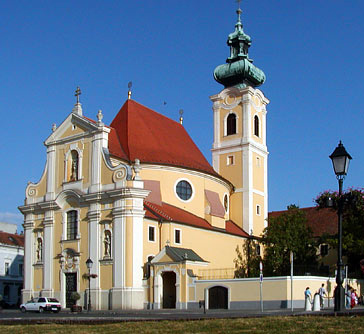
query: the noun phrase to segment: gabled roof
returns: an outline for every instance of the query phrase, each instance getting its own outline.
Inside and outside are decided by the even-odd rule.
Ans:
[[[0,232],[0,244],[4,244],[6,245],[20,247],[24,247],[24,235],[21,235],[9,233],[1,231]]]
[[[190,261],[207,262],[204,260],[196,253],[191,249],[174,247],[167,246],[165,247],[166,253],[174,262],[181,262],[186,260]]]
[[[110,125],[116,133],[111,132],[109,143],[109,150],[111,154],[122,159],[128,158],[129,163],[138,159],[143,163],[151,163],[176,166],[206,172],[217,176],[217,174],[192,140],[182,125],[138,103],[133,100],[129,99],[124,104]]]
[[[144,207],[146,210],[145,217],[150,219],[157,220],[163,219],[161,220],[168,221],[188,225],[194,227],[215,231],[226,233],[243,237],[249,237],[249,234],[247,233],[232,221],[226,221],[226,228],[224,229],[217,228],[211,225],[208,221],[189,212],[179,208],[163,202],[161,206],[144,200]]]
[[[316,207],[308,207],[305,208],[298,209],[305,213],[307,220],[307,226],[311,228],[314,237],[319,237],[325,234],[334,235],[338,232],[337,228],[338,220],[337,212],[329,208],[323,208],[319,209]],[[268,216],[270,218],[277,217],[288,211],[286,209],[281,211],[274,211],[269,213]]]

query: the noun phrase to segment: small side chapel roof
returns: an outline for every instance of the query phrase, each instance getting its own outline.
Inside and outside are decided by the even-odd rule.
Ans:
[[[191,249],[166,246],[165,245],[166,254],[175,262],[181,262],[186,260],[190,261],[207,262],[201,258],[198,254]]]
[[[142,163],[153,163],[187,168],[204,172],[217,176],[217,174],[190,137],[185,129],[181,124],[166,117],[138,103],[129,98],[124,104],[112,122],[110,126],[116,132],[110,131],[109,150],[111,154],[131,162],[138,158]]]

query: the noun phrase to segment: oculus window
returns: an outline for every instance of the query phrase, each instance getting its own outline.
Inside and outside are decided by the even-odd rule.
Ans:
[[[184,180],[182,180],[178,182],[176,186],[176,192],[179,198],[186,201],[190,199],[192,195],[192,187],[190,183]]]

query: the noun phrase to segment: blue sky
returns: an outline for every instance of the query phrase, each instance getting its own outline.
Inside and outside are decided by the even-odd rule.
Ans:
[[[47,159],[43,141],[49,136],[53,123],[60,124],[71,111],[75,102],[74,91],[78,84],[82,90],[81,101],[85,115],[95,119],[98,109],[102,109],[105,123],[109,124],[127,97],[127,83],[133,81],[133,99],[177,121],[179,109],[184,109],[184,126],[206,157],[211,161],[212,129],[212,104],[208,97],[223,89],[214,80],[212,74],[215,67],[225,62],[229,52],[226,42],[227,35],[234,30],[236,3],[232,0],[172,1],[168,0],[102,1],[24,1],[5,0],[0,2],[0,107],[2,128],[1,137],[0,221],[21,223],[22,218],[16,207],[23,203],[27,181],[38,182]],[[304,207],[313,205],[313,199],[320,191],[338,188],[329,157],[341,138],[353,159],[343,187],[362,187],[364,124],[362,105],[364,68],[363,64],[364,2],[359,0],[306,0],[242,1],[244,31],[252,37],[253,43],[249,53],[255,64],[265,72],[267,79],[261,89],[271,102],[268,106],[267,125],[267,139],[269,154],[269,210],[281,210],[291,203]]]

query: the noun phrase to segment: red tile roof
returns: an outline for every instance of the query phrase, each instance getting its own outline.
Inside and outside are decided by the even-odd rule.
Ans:
[[[223,232],[244,237],[248,237],[249,235],[232,221],[226,221],[226,229],[219,229],[214,227],[208,222],[204,219],[193,214],[189,212],[179,208],[163,202],[161,206],[144,200],[144,207],[146,210],[145,217],[150,219],[157,220],[161,219],[167,221],[179,223],[195,227],[216,231]]]
[[[311,229],[313,233],[314,237],[318,237],[324,234],[333,235],[337,234],[337,229],[338,219],[337,212],[331,209],[327,208],[318,209],[317,207],[308,207],[298,209],[302,211],[306,214],[307,224]],[[288,210],[284,210],[282,211],[274,211],[269,213],[268,216],[269,218],[273,217],[277,217],[284,213]]]
[[[0,232],[0,244],[3,244],[13,246],[24,247],[24,235],[21,235],[9,233],[1,231]]]
[[[123,159],[127,158],[129,162],[139,159],[143,163],[152,163],[182,167],[202,171],[214,175],[218,175],[213,169],[188,134],[182,125],[132,100],[127,100],[111,123],[111,128],[115,129],[116,134],[111,131],[109,143],[109,150],[111,154]]]

